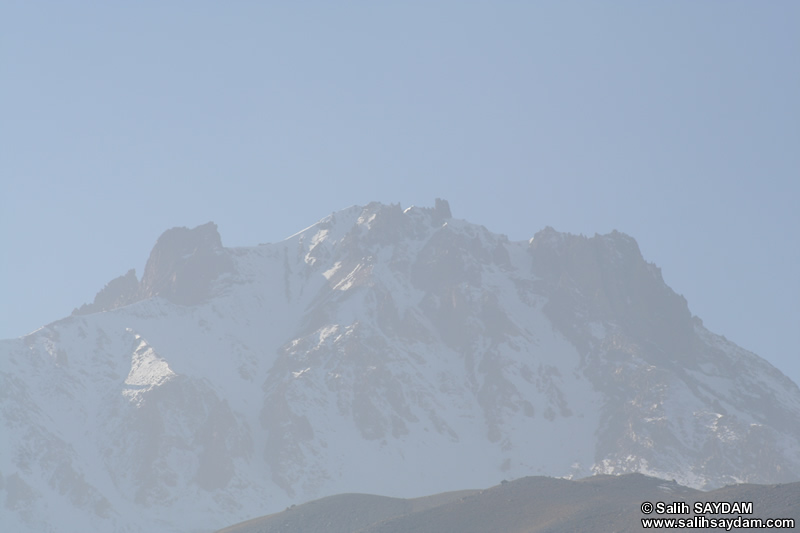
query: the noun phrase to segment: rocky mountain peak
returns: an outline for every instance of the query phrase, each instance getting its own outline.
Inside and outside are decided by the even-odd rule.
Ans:
[[[175,303],[186,305],[192,305],[203,301],[208,295],[211,284],[220,274],[231,271],[232,267],[229,257],[225,254],[216,224],[210,222],[191,229],[184,227],[173,228],[164,232],[157,241],[147,261],[139,291],[140,297],[145,298],[156,296],[162,296]]]
[[[691,317],[686,300],[665,285],[659,268],[644,260],[635,239],[616,230],[609,234],[590,237],[559,233],[551,228],[546,228],[534,236],[530,244],[534,272],[546,282],[549,301],[545,309],[551,319],[569,338],[580,339],[586,336],[575,334],[575,325],[590,322],[611,322],[624,329],[627,335],[637,339],[648,339],[666,347],[672,352],[686,352],[693,329]],[[577,341],[580,346],[587,347],[584,339]]]
[[[528,475],[575,476],[643,472],[699,488],[742,482],[774,483],[799,479],[800,473],[800,389],[771,365],[709,331],[691,317],[686,301],[665,284],[657,267],[645,261],[634,239],[620,232],[584,237],[545,228],[530,241],[512,241],[479,225],[451,217],[449,205],[441,199],[432,208],[373,203],[336,212],[279,243],[224,249],[215,224],[168,230],[157,240],[140,283],[133,271],[109,283],[89,306],[24,338],[0,342],[0,419],[13,447],[0,458],[0,499],[10,502],[12,531],[50,531],[63,521],[63,508],[79,519],[81,531],[203,531],[299,501],[337,492],[369,492],[403,496],[457,489]]]

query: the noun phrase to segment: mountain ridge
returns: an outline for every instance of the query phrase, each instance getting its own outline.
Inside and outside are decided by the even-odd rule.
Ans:
[[[641,518],[692,518],[696,502],[752,502],[753,512],[743,518],[779,518],[800,520],[800,512],[796,504],[800,496],[800,482],[783,485],[732,485],[708,492],[694,490],[671,481],[634,474],[625,474],[620,476],[596,476],[575,480],[540,477],[528,477],[510,481],[504,480],[498,485],[483,490],[470,490],[405,500],[358,494],[337,495],[291,507],[283,511],[226,527],[215,533],[271,533],[280,531],[378,533],[438,532],[442,531],[516,533],[611,531],[618,532],[643,531]],[[692,512],[643,514],[640,506],[647,501],[654,504],[661,501],[665,506],[685,501]],[[738,516],[710,515],[706,517],[733,519]],[[760,528],[737,528],[742,531],[755,531]],[[713,531],[719,528],[703,527],[700,531]]]
[[[206,530],[264,510],[264,501],[277,508],[328,494],[353,491],[404,497],[490,484],[500,478],[533,475],[572,476],[643,472],[704,489],[739,482],[788,482],[800,478],[800,389],[770,364],[705,329],[682,298],[665,284],[658,268],[644,260],[634,239],[619,232],[583,238],[546,228],[527,241],[514,241],[452,216],[448,203],[439,199],[431,208],[373,203],[338,211],[279,243],[225,249],[215,225],[168,230],[156,243],[140,282],[133,271],[109,283],[88,306],[23,338],[0,342],[3,423],[11,440],[0,458],[0,488],[19,530],[47,530],[57,508],[87,528],[137,531],[153,527]],[[192,515],[192,524],[180,524],[181,512]]]

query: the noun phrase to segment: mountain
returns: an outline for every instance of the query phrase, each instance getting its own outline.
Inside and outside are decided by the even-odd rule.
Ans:
[[[644,531],[642,518],[693,520],[693,516],[704,516],[709,522],[694,531],[719,531],[709,520],[736,520],[740,515],[747,519],[790,519],[800,523],[800,482],[783,485],[735,485],[705,493],[672,482],[636,474],[627,474],[619,476],[594,476],[578,480],[570,480],[541,477],[528,477],[500,484],[489,489],[446,493],[409,500],[361,494],[347,494],[332,496],[288,508],[284,511],[225,528],[216,533],[439,533],[445,531],[464,533],[583,533],[591,531],[622,533]],[[737,511],[730,514],[694,513],[696,503],[752,502],[750,513]],[[647,515],[640,510],[644,502],[665,504],[661,510]],[[737,527],[735,531],[758,531],[760,527]],[[676,506],[675,502],[686,502],[688,512]]]
[[[339,211],[279,243],[239,248],[225,248],[215,224],[167,230],[156,242],[141,279],[133,271],[108,283],[91,303],[25,337],[0,342],[0,406],[3,442],[0,452],[0,497],[3,523],[15,531],[209,531],[273,510],[332,494],[356,492],[406,497],[491,485],[507,477],[642,473],[705,489],[733,483],[782,483],[800,480],[800,388],[769,363],[708,330],[689,312],[686,301],[666,286],[657,267],[644,261],[634,239],[619,232],[587,238],[544,229],[525,242],[513,242],[478,225],[453,218],[448,203],[438,199],[432,209],[373,203]]]

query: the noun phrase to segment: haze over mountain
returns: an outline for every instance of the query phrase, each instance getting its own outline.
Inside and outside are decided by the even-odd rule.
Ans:
[[[681,297],[664,284],[659,268],[644,260],[634,238],[618,232],[587,238],[544,228],[527,241],[516,242],[476,224],[453,218],[447,201],[437,200],[432,209],[373,203],[339,211],[279,243],[226,249],[214,224],[167,230],[157,241],[140,280],[133,270],[107,284],[90,304],[32,334],[0,343],[0,407],[7,444],[0,451],[0,488],[4,519],[16,531],[80,530],[149,531],[207,531],[328,494],[359,492],[402,497],[493,485],[501,479],[537,475],[582,477],[591,474],[646,473],[700,489],[735,483],[779,483],[800,480],[800,389],[771,364],[707,330]]]

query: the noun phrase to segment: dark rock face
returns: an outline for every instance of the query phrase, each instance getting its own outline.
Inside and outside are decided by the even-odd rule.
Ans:
[[[107,311],[128,305],[138,300],[139,283],[134,269],[130,269],[125,275],[114,279],[107,284],[96,296],[92,304],[85,304],[73,311],[72,315],[84,315],[99,312]]]
[[[175,303],[183,305],[195,305],[206,299],[212,282],[221,274],[232,271],[232,262],[223,249],[220,236],[214,223],[210,222],[192,229],[183,227],[170,229],[159,238],[149,257],[139,290],[140,298],[162,296]]]
[[[161,296],[175,303],[183,305],[196,305],[207,299],[212,284],[221,274],[233,271],[233,264],[223,247],[216,224],[210,222],[192,229],[184,227],[172,228],[161,235],[150,254],[142,280],[138,280],[134,269],[129,270],[126,274],[110,281],[96,296],[93,303],[83,305],[73,310],[73,315],[86,315],[94,313],[108,311],[156,296]]]
[[[709,386],[710,381],[723,377],[736,383],[741,380],[742,366],[732,367],[731,359],[717,349],[699,320],[691,316],[686,300],[665,285],[659,268],[644,260],[634,239],[616,231],[590,238],[560,233],[548,227],[536,234],[530,245],[533,272],[541,278],[537,290],[549,299],[543,310],[551,321],[578,350],[584,359],[584,373],[607,400],[603,408],[605,422],[598,432],[597,459],[623,465],[628,456],[649,457],[647,466],[666,469],[694,455],[693,472],[702,476],[727,471],[738,471],[740,478],[730,477],[724,481],[731,483],[741,479],[792,481],[797,479],[798,470],[774,462],[773,458],[780,454],[775,426],[797,432],[800,427],[794,416],[784,410],[780,401],[781,391],[750,384],[739,389],[750,391],[750,395],[731,394]],[[738,435],[736,440],[714,437],[698,448],[684,438],[688,427],[676,432],[667,414],[677,406],[675,389],[685,389],[685,395],[704,399],[693,424],[709,424],[723,432]],[[749,411],[759,423],[747,423],[727,415],[729,411]],[[760,368],[752,372],[775,374],[768,366],[747,361]],[[592,324],[601,324],[605,332],[599,337],[592,333]],[[796,389],[793,384],[785,383],[786,390]],[[650,453],[655,446],[660,455]],[[642,412],[641,406],[653,406]]]
[[[439,220],[443,221],[447,219],[452,218],[452,216],[449,204],[446,200],[440,198],[436,198],[433,213],[435,218],[438,223]]]
[[[664,282],[659,269],[644,260],[634,239],[626,235],[615,231],[607,235],[597,235],[593,238],[559,233],[549,227],[537,233],[531,244],[534,273],[544,279],[546,286],[543,291],[551,298],[545,309],[551,319],[564,333],[586,352],[591,336],[574,329],[588,321],[613,322],[628,336],[637,341],[646,341],[658,346],[670,357],[681,358],[690,351],[693,338],[692,317],[685,299],[671,290]]]

